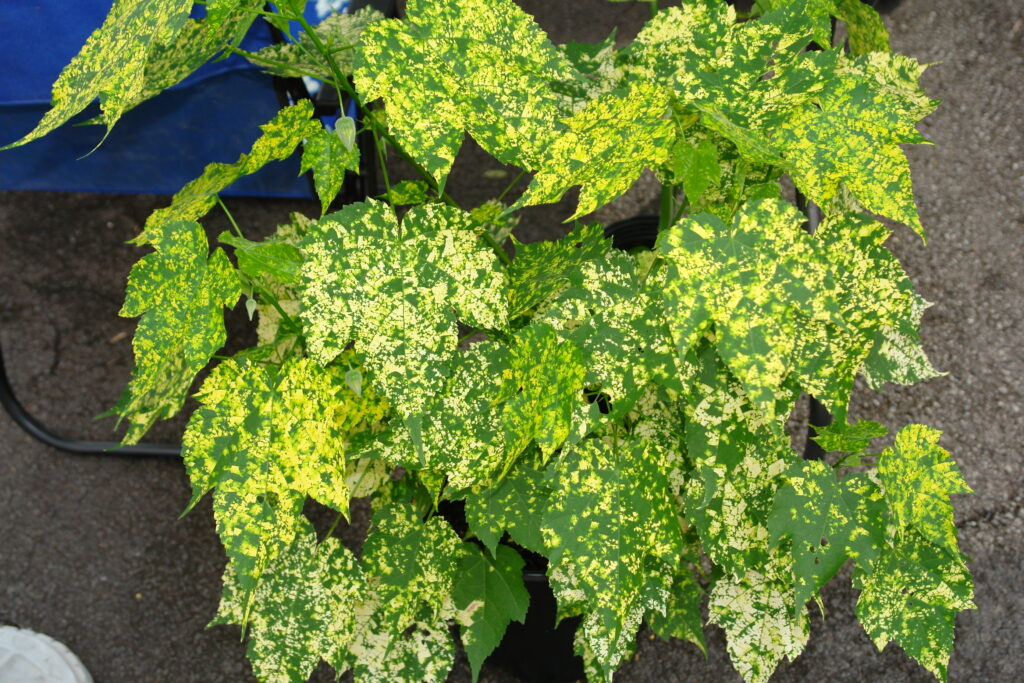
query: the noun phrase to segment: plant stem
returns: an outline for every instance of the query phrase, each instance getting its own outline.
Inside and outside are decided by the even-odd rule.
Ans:
[[[661,187],[661,191],[659,217],[659,233],[668,228],[673,217],[673,201],[674,189],[671,183],[664,183]]]
[[[648,0],[648,5],[650,12],[650,17],[653,18],[656,16],[659,10],[658,5],[658,0]]]
[[[343,516],[344,516],[342,512],[338,512],[337,516],[331,526],[326,533],[324,539],[331,537]]]
[[[224,203],[219,195],[215,195],[217,202],[226,215],[236,235],[241,239],[245,239],[245,238],[233,216]]]
[[[496,199],[497,202],[501,202],[502,200],[513,187],[526,175],[527,171],[524,169],[511,181]]]
[[[492,249],[503,264],[507,266],[511,265],[512,260],[500,245],[489,232],[485,230],[481,234],[484,240]]]

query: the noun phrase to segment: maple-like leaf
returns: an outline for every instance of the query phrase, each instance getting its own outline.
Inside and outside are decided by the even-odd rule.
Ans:
[[[452,597],[459,616],[461,640],[469,660],[474,683],[478,678],[481,665],[487,657],[500,643],[510,621],[524,622],[530,598],[523,582],[524,561],[517,551],[507,546],[498,546],[492,557],[467,544],[458,572],[458,578]]]
[[[675,574],[669,599],[665,606],[664,615],[655,609],[647,612],[645,620],[655,634],[662,639],[676,638],[692,642],[707,656],[707,651],[704,639],[701,608],[704,592],[693,571],[685,562],[680,564]]]
[[[644,613],[650,610],[665,612],[675,571],[683,551],[682,535],[667,480],[651,452],[639,441],[619,443],[608,437],[601,439],[586,439],[564,451],[550,465],[554,491],[544,517],[542,531],[550,562],[549,575],[562,615],[571,610],[584,612],[580,636],[605,672],[614,671],[629,649]]]
[[[240,177],[254,173],[271,161],[284,159],[290,156],[303,139],[317,135],[321,128],[319,121],[312,117],[313,107],[309,100],[301,100],[296,104],[281,109],[271,121],[260,126],[262,134],[254,143],[250,152],[241,154],[237,161],[231,164],[221,163],[209,164],[198,178],[191,181],[172,197],[170,206],[155,210],[147,219],[143,232],[133,240],[142,245],[156,239],[167,223],[174,220],[197,220],[203,217],[216,203],[218,193]]]
[[[197,373],[208,364],[212,356],[225,343],[224,308],[234,306],[241,294],[238,278],[223,251],[217,248],[211,252],[205,232],[199,224],[188,221],[176,221],[167,225],[152,245],[157,251],[141,258],[133,267],[129,275],[125,300],[119,315],[127,317],[142,316],[133,341],[135,360],[132,378],[118,402],[110,412],[128,420],[129,428],[123,440],[125,444],[136,443],[155,421],[171,417],[179,410]]]
[[[895,544],[887,547],[869,571],[860,570],[854,573],[854,585],[861,589],[856,608],[858,619],[878,649],[882,650],[890,641],[894,641],[938,679],[945,681],[954,638],[954,619],[958,611],[975,608],[973,601],[973,583],[963,557],[958,551],[949,552],[930,543],[915,531],[907,529]]]
[[[98,97],[102,113],[101,118],[109,130],[123,113],[132,106],[146,84],[146,68],[149,54],[155,48],[172,44],[186,23],[192,4],[189,0],[116,0],[102,26],[92,33],[80,51],[62,71],[53,85],[51,101],[52,106],[33,130],[7,147],[18,146],[44,136],[83,110]]]
[[[810,199],[823,207],[836,197],[841,182],[868,209],[908,225],[923,237],[924,233],[913,197],[908,162],[899,144],[925,142],[914,126],[934,109],[936,102],[927,98],[917,83],[925,67],[911,58],[885,53],[872,53],[854,58],[841,57],[832,76],[814,96],[813,102],[778,124],[777,143],[789,165],[790,173],[796,185]]]
[[[809,622],[805,607],[795,602],[788,561],[776,553],[762,566],[738,576],[726,575],[716,581],[709,598],[709,622],[721,626],[725,631],[728,652],[733,665],[747,683],[763,683],[769,679],[783,658],[793,661],[803,650],[809,637]]]
[[[372,381],[405,420],[415,422],[444,385],[457,342],[456,319],[479,328],[501,330],[507,327],[507,303],[504,290],[505,276],[496,257],[475,232],[472,220],[463,211],[437,204],[413,207],[399,224],[389,205],[372,200],[351,205],[322,219],[302,245],[304,250],[302,309],[310,355],[320,363],[329,363],[353,340],[372,373]]]
[[[355,84],[368,101],[383,97],[387,108],[389,129],[398,141],[442,187],[466,132],[497,160],[527,167],[548,142],[554,121],[561,115],[562,98],[550,85],[575,71],[563,53],[555,48],[532,18],[510,0],[470,0],[434,2],[410,0],[404,21],[388,20],[375,23],[364,32],[361,58],[355,69]]]
[[[972,492],[949,453],[937,444],[942,432],[924,425],[913,424],[906,426],[897,433],[893,447],[886,449],[878,458],[878,473],[894,515],[900,526],[913,528],[932,543],[954,554],[958,552],[952,505],[949,497],[953,494]]]
[[[684,354],[713,323],[718,351],[754,402],[770,411],[787,381],[820,397],[840,416],[844,415],[852,383],[884,327],[898,325],[914,316],[914,293],[895,257],[881,245],[888,233],[883,226],[860,216],[837,216],[812,237],[801,230],[802,215],[782,200],[759,200],[743,205],[730,226],[709,214],[687,217],[658,239],[669,265],[662,290],[668,321],[680,353]]]
[[[247,597],[230,566],[224,575],[224,592],[217,615],[210,625],[231,623],[248,626],[249,639],[248,654],[255,675],[261,682],[280,683],[300,683],[307,680],[320,660],[335,662],[339,653],[347,650],[355,634],[356,605],[363,595],[364,577],[356,558],[336,538],[328,538],[319,544],[311,524],[301,519],[294,541],[268,565],[252,597],[252,608],[247,618]]]
[[[337,195],[342,186],[346,171],[359,172],[359,148],[351,141],[343,141],[337,132],[321,129],[305,141],[301,160],[301,171],[313,170],[314,184],[324,213]]]
[[[215,487],[214,508],[218,532],[225,547],[238,589],[250,601],[266,567],[294,538],[302,521],[301,510],[307,495],[347,515],[349,494],[346,482],[346,441],[350,432],[367,427],[364,410],[373,399],[356,397],[347,387],[338,368],[324,370],[308,359],[289,359],[277,371],[252,360],[222,361],[205,381],[198,397],[202,405],[192,416],[183,440],[183,458],[194,490],[190,508],[209,490]]]

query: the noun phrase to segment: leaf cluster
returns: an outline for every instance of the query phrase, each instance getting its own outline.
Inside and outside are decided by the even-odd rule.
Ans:
[[[768,680],[782,659],[798,657],[809,637],[808,605],[847,562],[852,562],[858,618],[879,649],[893,640],[938,678],[945,679],[956,612],[973,607],[972,581],[957,544],[950,496],[971,491],[933,428],[907,424],[880,453],[870,446],[887,428],[846,415],[853,382],[908,384],[936,376],[917,335],[925,303],[885,243],[890,233],[878,215],[923,233],[901,144],[924,142],[914,126],[936,106],[917,85],[923,65],[890,52],[884,26],[871,9],[855,0],[759,0],[744,18],[721,0],[694,0],[655,13],[632,43],[556,44],[512,0],[410,0],[402,21],[366,11],[309,24],[296,0],[267,9],[246,0],[210,0],[203,19],[187,19],[187,1],[117,0],[110,16],[54,84],[54,108],[20,144],[47,132],[99,96],[105,124],[217,53],[230,50],[260,14],[294,40],[246,56],[276,75],[315,77],[357,103],[362,115],[325,130],[306,101],[283,108],[235,164],[212,164],[150,218],[136,241],[153,249],[131,270],[123,315],[139,318],[132,379],[113,412],[129,423],[126,444],[180,409],[199,371],[218,361],[199,388],[182,449],[195,503],[209,492],[228,561],[218,623],[245,627],[255,675],[265,681],[304,681],[321,659],[361,680],[443,680],[455,659],[454,623],[475,677],[510,623],[527,612],[522,551],[543,556],[560,617],[581,616],[575,642],[591,680],[608,680],[633,651],[640,623],[704,649],[702,607],[725,632],[733,665],[748,683]],[[229,183],[302,148],[302,170],[312,170],[322,215],[293,217],[266,240],[248,240],[237,225],[213,248],[199,223]],[[578,221],[626,191],[649,168],[663,185],[657,243],[628,253],[614,249],[599,224]],[[466,134],[496,159],[530,177],[524,193],[465,210],[443,188]],[[385,194],[329,211],[347,172],[360,169],[358,134],[405,158],[421,177],[387,185]],[[511,236],[520,208],[557,201],[572,187],[581,188],[571,230],[563,239],[524,245]],[[838,421],[817,437],[831,459],[803,461],[790,446],[783,422],[804,393],[824,400]],[[312,526],[302,508],[312,498],[347,519],[352,498],[369,499],[372,524],[359,553]],[[259,334],[257,345],[223,359],[223,311],[243,301]],[[812,232],[781,190],[784,177],[824,211],[824,221]],[[850,41],[833,45],[831,19],[845,21]],[[453,502],[464,507],[464,521],[439,513]]]

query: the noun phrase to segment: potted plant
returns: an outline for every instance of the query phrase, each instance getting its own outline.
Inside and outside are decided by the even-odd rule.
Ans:
[[[933,428],[907,424],[884,449],[871,447],[887,430],[869,420],[850,424],[845,411],[856,375],[873,387],[936,377],[917,336],[925,303],[884,243],[890,233],[876,215],[923,233],[901,144],[923,142],[914,125],[936,106],[917,86],[923,65],[888,51],[886,31],[874,11],[856,0],[760,0],[743,16],[720,0],[697,0],[658,10],[631,44],[554,44],[512,0],[409,0],[405,19],[387,19],[368,10],[309,25],[300,2],[210,1],[205,18],[190,20],[183,0],[122,0],[54,85],[54,108],[20,144],[52,130],[99,96],[104,125],[236,42],[259,16],[293,37],[292,42],[248,56],[275,74],[316,78],[362,112],[325,130],[306,100],[283,108],[237,163],[213,165],[149,218],[135,242],[151,249],[130,273],[122,315],[139,318],[132,378],[113,412],[128,424],[125,444],[179,410],[197,374],[212,363],[184,438],[183,454],[196,501],[209,492],[228,559],[218,622],[245,627],[254,671],[260,680],[304,680],[321,659],[361,680],[443,680],[456,652],[449,625],[456,622],[474,674],[528,604],[520,548],[545,558],[559,618],[580,617],[574,641],[590,679],[607,679],[631,653],[639,625],[703,646],[701,605],[726,634],[731,661],[746,681],[766,681],[782,659],[798,657],[808,638],[807,604],[851,560],[859,620],[879,649],[893,640],[936,677],[945,679],[957,611],[972,608],[972,581],[957,545],[950,495],[970,491]],[[324,216],[295,216],[266,240],[250,241],[237,226],[212,247],[199,222],[230,182],[302,147],[302,168],[312,169]],[[653,169],[663,189],[655,248],[613,249],[600,225],[576,223],[562,240],[522,245],[509,236],[519,209],[556,200],[580,186],[574,221],[621,195],[645,169]],[[462,208],[445,192],[445,180],[466,133],[495,158],[532,176],[523,194]],[[328,211],[347,171],[358,168],[357,131],[373,138],[376,156],[402,155],[421,178],[387,186],[385,195]],[[791,449],[782,424],[803,392],[817,396],[837,419],[817,437],[830,458],[807,462]],[[372,525],[358,555],[303,517],[307,497],[348,516],[351,498],[371,499]],[[243,303],[256,321],[259,343],[229,358],[216,355],[224,341],[223,310]],[[780,188],[787,177],[825,216],[813,235]],[[446,500],[464,504],[466,524],[457,530],[435,510]],[[832,18],[846,22],[848,42],[832,46]]]

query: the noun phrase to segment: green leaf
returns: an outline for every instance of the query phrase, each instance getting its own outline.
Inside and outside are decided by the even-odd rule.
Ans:
[[[471,545],[467,545],[458,572],[458,578],[452,598],[461,615],[460,628],[462,643],[470,663],[473,681],[477,681],[482,663],[499,644],[510,621],[524,622],[530,598],[523,582],[524,560],[513,548],[499,545],[493,559]]]
[[[715,583],[709,598],[709,623],[717,624],[725,630],[728,650],[733,665],[747,683],[763,683],[769,679],[782,659],[794,660],[803,650],[809,637],[809,624],[805,607],[796,603],[787,561],[776,554],[761,567],[739,576],[725,575]]]
[[[254,242],[224,231],[218,237],[218,241],[233,247],[239,271],[247,277],[261,282],[266,280],[285,285],[295,285],[301,282],[299,271],[302,261],[302,255],[298,248],[286,241],[274,238],[259,242]]]
[[[938,679],[944,682],[954,639],[954,621],[957,611],[976,608],[973,602],[973,583],[963,557],[957,552],[950,553],[929,543],[913,530],[907,530],[897,544],[886,548],[870,572],[859,571],[854,574],[854,585],[862,590],[857,602],[857,617],[878,649],[882,650],[890,641],[894,641]]]
[[[351,205],[324,218],[303,244],[306,260],[303,266],[302,318],[305,324],[309,354],[320,363],[330,363],[352,340],[365,358],[366,365],[372,372],[371,380],[405,420],[416,421],[444,385],[457,343],[456,319],[476,327],[501,330],[507,326],[506,278],[494,253],[480,240],[468,215],[452,207],[436,205],[413,207],[400,225],[388,204],[371,201]]]
[[[306,76],[329,82],[334,81],[335,75],[328,61],[318,49],[312,38],[303,31],[297,34],[297,42],[282,42],[267,46],[248,55],[248,59],[254,64],[277,76],[296,78]],[[360,50],[362,37],[367,27],[385,18],[380,12],[370,6],[348,13],[332,12],[317,25],[313,27],[315,33],[343,75],[350,75]]]
[[[518,204],[527,206],[557,201],[570,186],[582,185],[577,210],[568,220],[587,214],[618,197],[630,187],[644,169],[658,167],[667,160],[672,137],[672,127],[666,116],[668,103],[667,94],[656,86],[642,82],[628,86],[625,90],[609,92],[587,103],[584,108],[563,121],[565,128],[541,152],[535,167],[538,171]]]
[[[466,494],[466,516],[470,531],[480,540],[493,556],[503,535],[507,531],[512,541],[526,549],[544,555],[545,549],[540,529],[542,516],[547,507],[550,490],[545,479],[542,458],[536,449],[524,455],[496,485],[475,487]]]
[[[775,494],[774,506],[767,522],[771,542],[774,546],[784,537],[791,538],[791,550],[794,560],[793,570],[795,591],[794,602],[796,609],[801,609],[838,571],[847,560],[846,544],[855,521],[844,499],[832,468],[820,461],[801,461],[792,462],[785,476],[786,483]]]
[[[305,138],[315,136],[321,129],[319,121],[312,118],[313,108],[310,100],[300,100],[297,104],[281,109],[271,121],[260,126],[262,134],[254,143],[250,152],[242,154],[234,164],[215,163],[207,165],[201,175],[184,186],[172,199],[170,206],[156,210],[147,219],[143,232],[133,240],[141,245],[157,240],[166,223],[177,220],[199,220],[215,205],[218,193],[240,177],[254,173],[271,161],[286,159]]]
[[[923,425],[913,424],[904,427],[896,436],[894,446],[885,450],[878,458],[878,473],[897,521],[902,528],[912,527],[932,543],[954,554],[958,552],[952,505],[949,495],[972,492],[949,453],[937,444],[942,432]]]
[[[882,326],[877,335],[875,343],[865,361],[861,371],[869,387],[878,391],[887,381],[907,385],[944,375],[933,367],[921,345],[918,331],[922,314],[929,304],[915,294],[910,314],[891,324]]]
[[[427,201],[428,197],[428,186],[423,180],[403,180],[390,188],[383,196],[388,202],[395,206],[421,204]]]
[[[351,662],[355,683],[377,683],[384,681],[399,683],[441,683],[446,680],[455,659],[456,649],[446,622],[442,619],[431,622],[417,621],[401,633],[393,633],[382,628],[378,621],[379,613],[364,610],[358,615],[356,640],[353,644],[350,657],[338,669],[344,668],[346,663]]]
[[[292,542],[302,522],[301,511],[307,495],[347,515],[349,502],[345,454],[349,434],[375,418],[369,397],[357,398],[346,388],[339,370],[324,370],[305,358],[286,361],[277,372],[259,363],[242,359],[221,362],[208,377],[197,397],[202,405],[191,418],[183,440],[183,459],[194,490],[189,509],[208,491],[215,486],[214,509],[217,527],[243,600],[250,604],[266,567]]]
[[[516,332],[511,351],[511,364],[512,380],[505,390],[505,395],[512,394],[503,408],[503,421],[507,454],[511,456],[518,455],[534,439],[545,456],[550,456],[570,434],[574,410],[582,400],[582,391],[585,369],[580,351],[572,342],[559,340],[555,330],[549,325],[535,323]]]
[[[246,619],[246,596],[230,566],[224,575],[224,592],[217,615],[211,625],[232,623],[249,625],[248,656],[256,676],[261,681],[285,681],[299,683],[307,680],[320,660],[336,661],[338,652],[346,651],[354,636],[356,621],[355,607],[364,590],[364,577],[355,557],[333,537],[318,543],[314,529],[307,521],[301,520],[295,540],[269,564],[253,596],[251,615]]]
[[[346,146],[345,142],[336,134],[321,128],[306,140],[303,149],[301,161],[301,171],[305,172],[312,169],[317,193],[321,203],[322,212],[326,212],[328,207],[337,195],[343,183],[346,171],[359,172],[359,149],[353,145]]]
[[[712,142],[705,140],[694,145],[681,138],[673,147],[670,161],[674,175],[681,179],[686,197],[692,207],[697,205],[709,187],[717,185],[721,179],[721,171],[717,147]]]
[[[840,492],[851,515],[853,522],[846,540],[846,553],[863,569],[870,568],[885,545],[892,516],[878,480],[876,472],[870,471],[866,473],[848,474],[839,482]]]
[[[706,658],[707,654],[703,631],[703,622],[701,614],[701,607],[704,591],[691,570],[685,563],[681,563],[675,574],[670,595],[663,614],[655,610],[648,611],[644,619],[655,634],[661,639],[677,638],[691,642],[698,647]]]
[[[794,183],[810,199],[823,207],[836,197],[841,183],[869,210],[908,225],[923,237],[924,233],[913,198],[908,163],[899,143],[917,143],[925,141],[913,126],[935,108],[935,102],[927,98],[917,83],[924,68],[911,58],[883,53],[874,53],[854,58],[841,58],[834,76],[814,96],[812,103],[779,124],[777,138],[788,162]]]
[[[33,130],[17,141],[4,148],[16,147],[46,135],[83,110],[98,97],[102,112],[101,118],[109,130],[126,110],[135,104],[139,94],[146,87],[146,67],[150,52],[160,46],[171,45],[185,25],[192,3],[187,0],[116,0],[103,24],[91,34],[80,51],[62,71],[53,85],[51,101],[52,106]]]
[[[127,317],[142,316],[134,337],[135,363],[131,380],[112,412],[129,421],[129,428],[123,440],[125,444],[136,443],[155,421],[170,417],[180,410],[195,376],[226,341],[222,309],[236,305],[241,293],[235,272],[223,251],[216,248],[211,254],[205,233],[199,223],[176,221],[168,225],[153,245],[156,251],[140,259],[133,267],[128,279],[125,301],[119,315]]]
[[[410,0],[404,21],[386,20],[369,27],[363,37],[364,49],[355,70],[355,84],[368,102],[383,97],[386,103],[389,129],[399,143],[442,187],[466,131],[490,154],[501,161],[527,167],[548,143],[552,126],[561,113],[562,97],[551,88],[552,82],[575,73],[570,63],[526,13],[509,0],[470,0],[435,2]]]
[[[855,454],[859,454],[865,451],[874,439],[884,436],[888,433],[887,428],[876,422],[869,420],[861,420],[851,425],[843,421],[835,421],[826,426],[815,426],[816,436],[812,438],[827,452],[839,452]]]
[[[549,577],[562,614],[579,610],[584,613],[580,637],[605,672],[614,671],[629,649],[643,616],[649,609],[664,613],[675,572],[683,552],[682,534],[666,478],[657,460],[642,442],[635,441],[622,443],[609,439],[587,439],[564,451],[550,466],[554,492],[541,527],[550,562]]]

